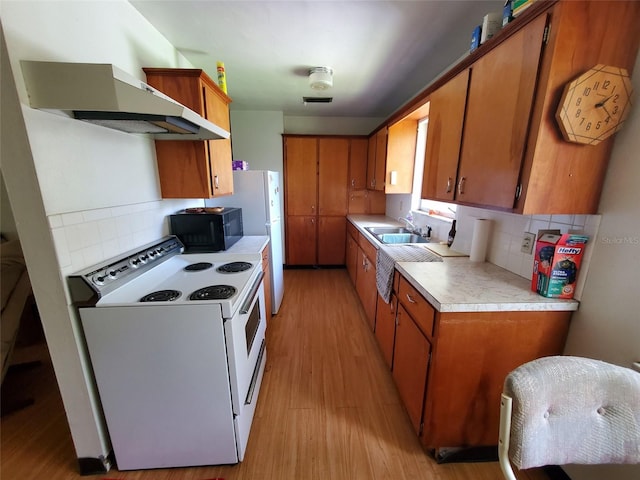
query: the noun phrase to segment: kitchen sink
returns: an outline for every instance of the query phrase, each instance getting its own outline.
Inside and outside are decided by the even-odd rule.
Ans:
[[[389,233],[377,235],[381,242],[387,244],[395,244],[418,243],[428,243],[428,240],[419,235],[410,233]]]
[[[403,227],[365,227],[370,232],[383,244],[401,244],[424,243],[429,243],[429,240]]]
[[[412,232],[406,228],[402,227],[366,227],[366,231],[367,230],[376,236],[384,234],[412,234]]]

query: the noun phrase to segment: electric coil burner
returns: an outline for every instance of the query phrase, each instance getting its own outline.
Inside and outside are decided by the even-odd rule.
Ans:
[[[216,268],[216,271],[220,273],[236,273],[245,271],[249,269],[254,265],[248,262],[238,261],[227,263]]]
[[[206,270],[214,266],[213,265],[213,264],[209,262],[197,262],[199,263],[194,263],[189,265],[184,268],[184,271],[199,271]]]
[[[227,299],[233,296],[236,292],[236,288],[232,286],[226,285],[214,285],[202,288],[192,293],[189,297],[190,300],[214,300]]]
[[[181,292],[177,290],[161,290],[159,291],[153,292],[141,298],[139,302],[154,302],[173,301],[180,297]]]

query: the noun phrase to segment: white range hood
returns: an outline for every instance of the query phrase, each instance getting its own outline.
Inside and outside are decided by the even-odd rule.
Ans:
[[[158,140],[212,140],[229,138],[230,133],[152,87],[110,64],[74,63],[30,61],[22,60],[21,66],[31,107],[58,113],[62,112],[77,119],[130,133],[147,134]]]

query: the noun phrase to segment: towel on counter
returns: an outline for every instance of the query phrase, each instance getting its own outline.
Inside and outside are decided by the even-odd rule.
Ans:
[[[388,245],[382,246],[377,250],[376,265],[376,280],[378,292],[385,302],[389,304],[393,283],[393,276],[396,262],[408,261],[413,262],[442,262],[442,258],[423,247],[418,245],[405,245],[392,246]]]

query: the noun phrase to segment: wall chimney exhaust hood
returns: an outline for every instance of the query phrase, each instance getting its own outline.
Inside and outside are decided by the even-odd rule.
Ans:
[[[130,133],[148,134],[157,140],[212,140],[229,138],[230,133],[152,87],[110,64],[72,63],[29,61],[22,60],[21,66],[31,107],[58,113],[63,112],[74,118]]]

